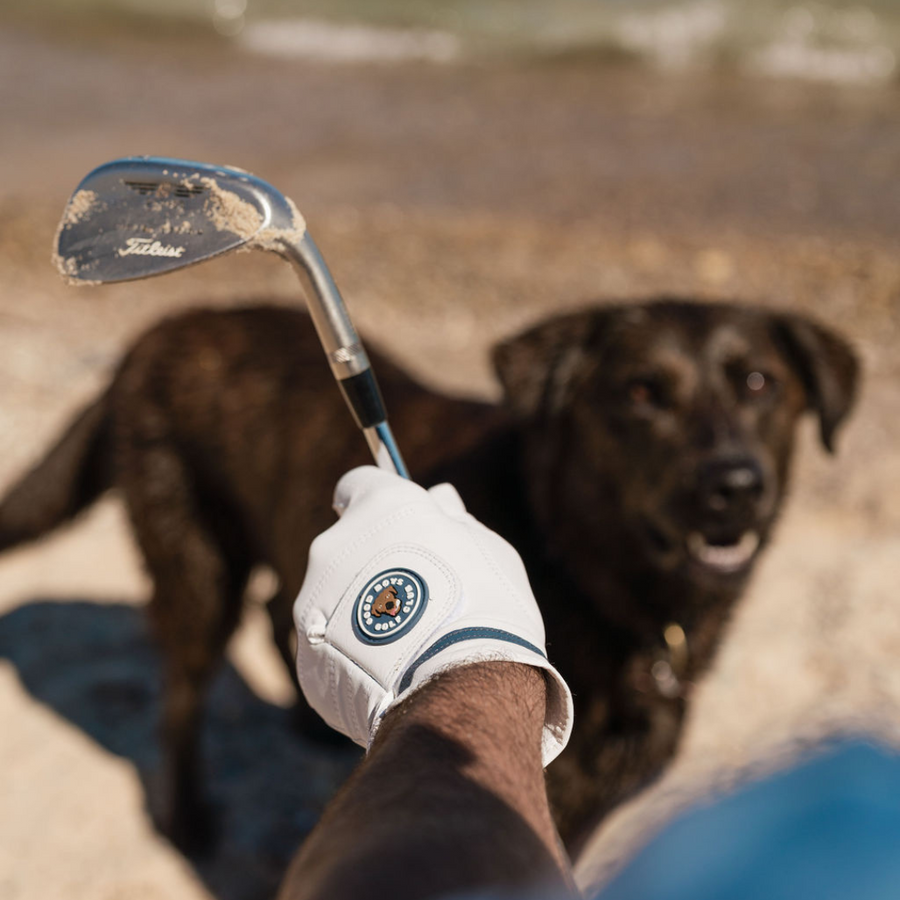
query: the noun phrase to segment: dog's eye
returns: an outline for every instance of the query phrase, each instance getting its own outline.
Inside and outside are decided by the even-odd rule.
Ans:
[[[637,407],[650,407],[665,408],[668,404],[668,400],[664,386],[658,380],[648,377],[632,379],[626,386],[627,396],[631,404]]]

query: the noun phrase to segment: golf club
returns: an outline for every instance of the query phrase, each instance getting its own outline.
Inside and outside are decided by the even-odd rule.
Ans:
[[[294,203],[262,179],[238,169],[161,157],[131,157],[114,160],[95,169],[84,178],[66,205],[57,235],[54,260],[61,274],[74,284],[93,284],[133,280],[176,270],[242,247],[272,251],[291,262],[310,290],[306,291],[308,309],[334,376],[379,466],[410,477],[392,435],[372,368],[331,274]]]

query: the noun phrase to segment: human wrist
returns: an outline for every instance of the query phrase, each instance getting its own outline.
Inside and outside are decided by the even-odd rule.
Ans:
[[[387,712],[371,746],[370,754],[377,752],[379,747],[405,729],[422,725],[432,728],[472,750],[489,749],[492,744],[505,744],[504,740],[497,737],[499,731],[521,730],[527,746],[534,744],[540,761],[540,738],[545,716],[547,685],[542,670],[523,663],[503,661],[488,661],[452,668],[437,674]],[[536,740],[529,741],[532,730]]]

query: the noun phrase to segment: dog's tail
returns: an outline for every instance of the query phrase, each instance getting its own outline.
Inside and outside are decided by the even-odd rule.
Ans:
[[[112,484],[110,444],[110,403],[108,393],[104,393],[76,417],[58,441],[39,463],[10,488],[0,504],[0,551],[37,538],[67,521],[90,504]]]

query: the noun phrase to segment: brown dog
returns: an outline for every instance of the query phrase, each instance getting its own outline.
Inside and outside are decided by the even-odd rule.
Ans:
[[[455,400],[429,392],[383,358],[374,359],[398,440],[419,481],[453,480],[473,514],[511,540],[523,555],[545,616],[550,656],[571,685],[576,703],[575,733],[568,749],[548,773],[561,832],[570,843],[615,804],[656,775],[677,744],[689,685],[705,669],[759,551],[769,539],[786,488],[796,420],[806,408],[819,414],[823,444],[829,448],[854,399],[858,369],[852,352],[836,334],[801,317],[730,305],[660,301],[639,305],[603,307],[553,319],[497,347],[494,359],[507,399],[501,407]],[[125,358],[109,389],[75,421],[54,449],[0,504],[0,549],[35,538],[69,518],[113,485],[123,494],[155,587],[150,609],[166,662],[167,682],[163,729],[168,813],[162,825],[175,842],[188,847],[204,833],[196,734],[203,691],[239,618],[243,591],[252,566],[265,563],[278,574],[281,588],[269,604],[276,644],[293,673],[290,606],[301,584],[310,540],[331,523],[330,490],[344,470],[367,461],[364,445],[337,393],[307,317],[286,309],[260,307],[237,311],[191,313],[165,322],[140,339]]]

